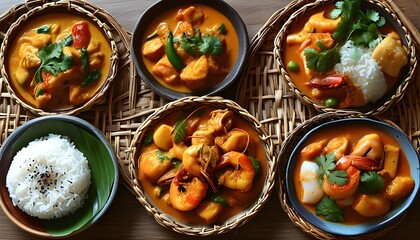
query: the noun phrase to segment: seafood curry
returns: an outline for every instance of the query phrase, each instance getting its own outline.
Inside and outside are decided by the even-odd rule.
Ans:
[[[385,18],[375,11],[361,7],[361,0],[345,0],[330,4],[319,6],[313,10],[306,12],[292,24],[282,47],[282,55],[283,63],[294,85],[305,95],[314,101],[331,108],[349,108],[360,107],[370,103],[375,103],[396,85],[398,79],[408,62],[407,51],[399,36]]]
[[[58,110],[82,105],[89,101],[107,77],[110,66],[111,48],[108,40],[96,25],[80,16],[66,13],[51,13],[35,17],[20,29],[19,33],[15,36],[8,52],[7,71],[12,85],[19,96],[32,106],[46,110]]]
[[[347,224],[357,224],[369,221],[373,218],[382,216],[389,212],[410,194],[414,187],[415,181],[411,178],[408,162],[397,141],[384,133],[362,125],[351,125],[347,122],[346,125],[332,129],[325,129],[325,131],[318,131],[306,140],[299,154],[294,176],[294,181],[299,199],[305,206],[319,216],[329,221]]]
[[[225,79],[235,63],[238,53],[238,41],[235,29],[227,17],[216,10],[207,6],[198,4],[194,6],[189,6],[179,9],[174,9],[164,13],[156,18],[146,30],[146,35],[141,45],[143,61],[150,73],[163,85],[170,89],[181,92],[191,92],[209,89]]]
[[[139,179],[144,190],[158,208],[181,221],[199,225],[220,224],[225,220],[248,207],[259,195],[264,184],[266,172],[266,160],[263,147],[258,134],[244,121],[229,110],[200,108],[185,115],[181,113],[173,113],[158,123],[142,140],[139,153],[137,166]]]

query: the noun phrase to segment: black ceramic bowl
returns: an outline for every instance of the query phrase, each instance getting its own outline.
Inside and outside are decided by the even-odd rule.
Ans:
[[[216,95],[230,86],[239,78],[242,71],[245,66],[244,65],[248,52],[249,39],[246,26],[238,13],[228,4],[222,0],[214,0],[210,1],[202,0],[184,0],[180,1],[164,0],[160,0],[144,11],[139,19],[133,31],[131,43],[131,50],[137,71],[140,77],[151,89],[162,97],[171,100],[175,100],[183,97],[194,96],[199,96]],[[147,26],[151,23],[153,19],[160,14],[171,9],[189,6],[198,4],[208,6],[220,12],[229,19],[236,31],[238,42],[238,54],[235,62],[231,70],[228,74],[225,79],[218,84],[208,89],[191,92],[181,92],[170,89],[160,83],[150,72],[146,67],[142,57],[142,40],[144,39]]]
[[[317,122],[313,120],[306,124],[306,127],[301,128],[295,132],[289,137],[296,138],[296,141],[292,141],[287,144],[293,150],[290,150],[291,154],[287,153],[283,155],[284,160],[287,161],[287,167],[285,173],[285,189],[287,193],[287,198],[286,202],[289,204],[290,210],[295,212],[301,221],[305,222],[304,227],[312,226],[312,230],[307,232],[314,233],[316,229],[326,236],[331,234],[339,238],[346,238],[374,236],[378,236],[397,225],[406,213],[418,194],[420,181],[420,166],[418,153],[406,135],[398,128],[390,124],[374,119],[361,117],[335,118],[331,119],[320,117],[321,121]],[[385,214],[381,216],[372,218],[363,223],[355,224],[345,224],[338,222],[325,221],[323,217],[318,216],[306,207],[299,199],[297,192],[294,178],[298,157],[305,146],[305,141],[318,132],[330,129],[342,129],[351,126],[361,126],[383,133],[398,143],[400,147],[400,151],[405,154],[410,169],[409,173],[414,182],[414,188],[402,201],[395,205]]]

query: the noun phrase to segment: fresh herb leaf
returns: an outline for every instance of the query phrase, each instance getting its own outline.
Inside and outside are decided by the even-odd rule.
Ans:
[[[82,48],[81,50],[81,54],[82,66],[84,74],[84,79],[81,85],[84,86],[88,85],[91,83],[96,81],[100,78],[101,74],[97,69],[91,72],[90,71],[88,52],[85,48]]]
[[[218,30],[222,35],[226,35],[227,34],[227,30],[225,25],[223,23],[219,26]]]
[[[182,164],[182,161],[176,158],[172,159],[172,166],[175,168],[180,168]]]
[[[198,32],[198,33],[192,36],[188,36],[184,33],[181,38],[179,42],[182,49],[183,49],[188,53],[195,56],[200,55],[218,55],[222,53],[223,51],[223,46],[222,42],[220,38],[216,36],[208,35],[202,36],[200,32]]]
[[[48,25],[44,25],[42,26],[37,29],[37,33],[40,34],[45,33],[43,34],[48,33],[49,33],[50,29],[50,26]]]
[[[66,46],[70,46],[72,44],[73,40],[73,36],[71,35],[69,35],[69,36],[63,39],[62,40],[60,43],[63,47]]]
[[[324,175],[326,175],[331,185],[336,184],[340,186],[341,186],[345,185],[348,181],[349,180],[347,172],[342,170],[335,170],[336,167],[334,154],[330,153],[329,153],[325,155],[326,156],[322,155],[318,156],[315,160],[315,161],[319,167],[317,174],[318,174],[318,182],[321,186],[322,184]]]
[[[379,19],[379,13],[373,10],[369,9],[366,10],[366,15],[367,19],[368,19],[373,22],[377,22]]]
[[[175,144],[177,144],[183,141],[186,135],[187,128],[186,119],[183,117],[179,119],[178,120],[174,128],[174,140]]]
[[[331,185],[336,184],[340,186],[344,186],[349,180],[347,172],[343,170],[338,170],[331,172],[328,176],[328,181],[329,181]]]
[[[36,90],[35,97],[37,97],[44,94],[46,92],[41,88],[40,88]]]
[[[253,167],[255,171],[255,176],[256,178],[260,176],[261,176],[261,167],[258,160],[250,156],[248,156],[251,160]]]
[[[377,20],[376,25],[379,27],[383,27],[385,25],[386,21],[386,19],[382,16],[380,16],[378,22]]]
[[[209,198],[210,201],[218,203],[226,207],[231,207],[227,200],[221,195],[217,193],[214,193],[210,195]]]
[[[359,190],[361,193],[374,194],[380,193],[383,189],[385,185],[385,181],[384,178],[375,171],[370,171],[366,172],[362,172],[360,178]]]
[[[317,41],[316,44],[321,50],[321,52],[319,52],[314,49],[309,47],[305,49],[303,54],[304,54],[306,60],[306,64],[308,68],[313,69],[317,71],[322,73],[326,72],[332,68],[334,67],[334,65],[340,62],[340,55],[336,45],[334,48],[328,50],[324,44],[320,41]]]
[[[170,158],[161,151],[159,150],[157,150],[157,157],[160,161],[161,162],[165,161],[166,160],[170,160]]]
[[[329,154],[323,155],[322,154],[315,159],[315,161],[319,167],[317,174],[318,174],[318,181],[321,186],[322,184],[324,175],[330,175],[331,173],[335,168],[336,167],[334,154],[330,153]]]
[[[333,199],[326,195],[315,205],[316,214],[317,216],[321,216],[321,215],[325,217],[325,220],[333,222],[340,222],[344,221],[343,212],[343,211]]]
[[[37,70],[35,74],[35,82],[37,83],[42,82],[42,71],[46,71],[56,76],[61,72],[68,70],[72,66],[73,62],[71,57],[67,55],[62,52],[63,47],[63,43],[55,43],[57,42],[51,44],[43,46],[37,55],[41,60],[41,65]]]
[[[143,141],[143,146],[147,146],[151,144],[151,142],[152,144],[154,140],[153,139],[153,132],[149,132],[145,137]]]

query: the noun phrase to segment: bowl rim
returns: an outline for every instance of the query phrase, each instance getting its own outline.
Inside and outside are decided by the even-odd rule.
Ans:
[[[395,224],[401,221],[416,198],[419,194],[419,189],[420,177],[415,178],[416,184],[413,190],[403,202],[399,203],[398,207],[393,209],[379,219],[374,219],[362,224],[351,225],[329,222],[317,216],[312,212],[304,207],[302,203],[297,198],[294,186],[294,180],[288,177],[294,174],[296,161],[293,161],[307,138],[314,133],[332,125],[348,124],[350,122],[354,122],[357,124],[365,124],[373,127],[376,129],[389,131],[392,138],[403,144],[408,152],[403,154],[408,154],[416,156],[417,162],[417,166],[410,166],[410,175],[419,171],[420,159],[419,154],[405,133],[400,129],[390,123],[387,123],[378,119],[371,118],[367,116],[347,116],[347,117],[335,119],[321,123],[304,134],[302,138],[298,140],[291,154],[287,155],[286,163],[285,180],[286,196],[293,210],[295,210],[300,217],[312,225],[319,229],[335,236],[348,237],[352,237],[375,233],[385,230]],[[385,220],[381,219],[385,216]]]
[[[119,58],[118,48],[111,29],[105,21],[101,20],[99,14],[89,11],[81,2],[74,0],[69,0],[65,1],[59,1],[40,3],[40,5],[30,9],[28,11],[16,18],[7,30],[0,47],[0,55],[1,75],[3,78],[7,89],[12,99],[29,111],[39,116],[60,114],[75,115],[88,110],[94,105],[102,99],[112,83],[117,74]],[[106,79],[104,81],[89,100],[80,106],[76,106],[57,110],[44,110],[31,105],[19,97],[19,95],[15,91],[13,85],[9,80],[9,75],[4,63],[7,58],[8,47],[10,44],[12,36],[16,34],[22,24],[24,24],[32,18],[46,11],[50,11],[52,9],[58,9],[67,10],[64,14],[71,14],[73,12],[92,22],[104,35],[108,40],[111,49],[110,64]]]
[[[246,60],[249,52],[249,37],[246,25],[237,11],[225,1],[221,0],[214,0],[210,1],[202,0],[186,0],[181,2],[168,0],[158,0],[144,11],[140,16],[133,29],[131,40],[131,49],[133,61],[135,65],[136,71],[142,80],[155,92],[162,97],[169,100],[177,100],[184,97],[197,96],[213,96],[220,93],[238,81],[245,67]],[[206,5],[222,13],[231,22],[235,29],[237,34],[239,50],[235,63],[226,78],[216,85],[207,90],[188,92],[181,92],[170,89],[159,83],[144,65],[141,54],[140,48],[138,43],[142,43],[143,33],[145,29],[143,21],[147,20],[148,14],[156,9],[164,9],[166,11],[175,7],[179,7],[193,4]],[[213,7],[215,4],[218,8]]]
[[[417,68],[417,60],[416,47],[413,42],[411,34],[407,29],[396,13],[379,0],[361,0],[362,6],[372,6],[382,13],[385,13],[384,17],[391,23],[392,27],[396,30],[408,52],[408,64],[402,69],[406,72],[400,74],[399,81],[380,99],[374,103],[369,102],[368,104],[360,107],[344,108],[332,108],[327,106],[312,99],[301,91],[294,83],[287,70],[286,64],[283,62],[282,53],[284,39],[285,39],[288,32],[288,27],[297,21],[297,17],[301,16],[307,12],[315,9],[319,6],[327,5],[336,2],[336,0],[314,1],[306,0],[306,4],[300,7],[292,14],[288,18],[276,36],[274,42],[274,53],[278,69],[284,81],[289,87],[297,98],[303,103],[314,107],[319,112],[334,112],[339,114],[348,113],[362,113],[366,115],[378,115],[384,112],[393,104],[401,100],[405,94],[405,91],[410,83],[415,79]]]
[[[53,115],[49,116],[41,116],[30,120],[24,123],[13,131],[6,139],[0,147],[0,156],[2,156],[8,147],[11,147],[16,140],[21,137],[21,132],[25,132],[34,124],[40,124],[46,121],[53,121],[64,122],[75,125],[86,131],[94,137],[99,139],[102,142],[109,153],[112,160],[114,171],[114,180],[108,196],[107,201],[102,208],[94,215],[93,215],[89,221],[78,229],[65,235],[52,235],[47,232],[33,229],[23,224],[11,214],[2,199],[0,197],[0,207],[8,218],[12,222],[20,228],[32,234],[42,237],[51,238],[51,239],[72,236],[85,230],[91,226],[103,216],[112,203],[117,193],[119,182],[119,174],[118,161],[111,145],[102,132],[87,121],[78,117],[69,115]]]
[[[233,229],[240,227],[252,219],[264,206],[271,194],[275,183],[273,179],[276,175],[278,160],[274,152],[274,145],[271,139],[267,135],[265,128],[259,122],[256,118],[251,115],[243,108],[233,101],[215,96],[208,96],[200,97],[194,96],[192,97],[186,97],[169,103],[159,108],[153,113],[138,127],[130,144],[129,149],[129,160],[130,182],[137,199],[146,209],[151,216],[161,225],[174,231],[182,234],[196,236],[207,236],[225,233]],[[196,225],[185,223],[160,210],[149,198],[137,178],[136,161],[135,157],[137,144],[145,135],[156,122],[156,119],[160,119],[161,115],[165,116],[175,111],[180,108],[190,108],[198,104],[204,104],[211,107],[221,107],[232,110],[239,116],[246,121],[251,121],[253,125],[251,126],[258,134],[264,149],[264,153],[266,158],[267,170],[263,186],[260,193],[256,197],[255,201],[242,211],[229,218],[222,225]]]

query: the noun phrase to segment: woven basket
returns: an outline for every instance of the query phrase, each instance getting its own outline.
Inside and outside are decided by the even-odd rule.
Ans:
[[[315,124],[319,112],[314,106],[305,104],[293,93],[288,85],[284,80],[276,62],[274,51],[276,38],[283,26],[292,14],[309,2],[295,0],[273,14],[257,33],[250,43],[250,57],[247,63],[236,93],[236,103],[246,107],[249,112],[258,119],[268,132],[279,154],[282,146],[293,146],[285,140],[298,128],[304,128],[310,119]],[[420,90],[420,72],[413,70],[413,81],[405,91],[401,101],[393,103],[387,110],[375,116],[386,121],[391,121],[405,132],[416,148],[420,151],[420,100],[419,96]],[[284,201],[286,192],[282,189],[284,174],[284,167],[287,163],[282,161],[282,156],[279,163],[277,192],[280,203],[283,209],[295,225],[305,232],[319,239],[335,239],[338,238],[315,228],[292,211],[288,201]],[[380,2],[388,9],[397,15],[402,24],[413,37],[414,41],[413,45],[414,51],[420,43],[420,36],[417,29],[392,0],[387,0]],[[324,113],[331,118],[338,117],[344,114],[340,112]],[[360,236],[356,239],[367,239],[375,236]],[[355,117],[360,116],[359,112],[347,113]],[[389,230],[388,228],[376,233],[379,235]]]
[[[277,158],[274,157],[274,148],[271,139],[267,137],[266,132],[260,123],[244,109],[234,102],[220,97],[187,97],[169,103],[160,108],[148,117],[140,126],[135,133],[129,151],[128,149],[130,162],[129,169],[133,190],[138,200],[145,208],[149,214],[153,216],[158,223],[177,232],[188,235],[199,236],[205,236],[225,233],[233,229],[240,227],[246,223],[260,211],[269,198],[274,186],[274,180],[277,167]],[[158,121],[163,119],[169,114],[187,109],[196,109],[203,106],[221,109],[228,109],[234,112],[252,126],[259,135],[265,149],[267,165],[267,173],[264,185],[258,198],[250,207],[226,221],[223,225],[195,226],[186,224],[176,220],[158,209],[148,198],[137,178],[137,162],[136,147],[145,135]]]
[[[41,2],[35,7],[28,9],[28,11],[14,17],[19,16],[10,26],[5,34],[2,34],[4,37],[1,47],[0,58],[1,71],[3,79],[10,94],[11,98],[33,113],[39,115],[70,114],[74,115],[87,110],[93,106],[97,102],[101,100],[105,93],[109,88],[117,73],[118,63],[118,50],[112,33],[109,26],[95,15],[94,9],[90,9],[80,4],[80,1],[75,1],[70,0],[66,1],[49,2],[41,5]],[[9,44],[11,44],[14,39],[8,38],[13,35],[25,22],[29,22],[34,16],[59,10],[59,9],[63,9],[70,13],[80,14],[86,18],[91,20],[96,23],[98,27],[102,29],[109,41],[112,51],[110,56],[111,60],[110,68],[107,74],[107,77],[103,84],[99,87],[91,99],[81,106],[64,109],[57,111],[44,111],[44,110],[30,105],[25,100],[21,99],[17,93],[15,93],[9,81],[9,77],[4,64],[7,53],[5,52],[10,48]]]
[[[336,1],[332,0],[333,1],[305,1],[307,3],[293,13],[283,25],[275,39],[274,46],[274,52],[279,71],[281,72],[282,77],[290,87],[292,92],[296,95],[299,100],[306,104],[311,105],[317,110],[321,112],[341,112],[345,113],[358,111],[363,112],[368,115],[376,115],[385,111],[394,103],[400,100],[403,96],[417,69],[417,61],[416,50],[410,33],[395,13],[380,1],[376,0],[371,0],[372,6],[368,6],[371,8],[375,6],[379,7],[379,9],[384,9],[384,13],[382,13],[388,22],[395,22],[396,26],[401,26],[401,34],[408,50],[408,71],[403,77],[396,87],[392,89],[390,93],[385,95],[382,99],[375,103],[358,108],[340,109],[326,107],[325,105],[312,99],[303,93],[294,83],[287,71],[286,63],[283,62],[282,57],[282,52],[284,48],[284,43],[289,32],[288,29],[293,25],[306,13],[325,5],[334,3]]]
[[[401,217],[395,222],[388,227],[379,230],[368,234],[357,236],[348,237],[338,236],[328,233],[316,227],[303,219],[293,207],[287,195],[286,184],[286,170],[289,159],[294,149],[294,148],[303,137],[311,130],[321,124],[334,120],[349,118],[365,118],[368,116],[361,114],[356,114],[356,115],[341,113],[343,114],[331,113],[323,113],[312,118],[306,121],[293,130],[293,131],[285,140],[280,151],[280,160],[277,178],[276,187],[279,199],[283,207],[283,209],[293,221],[293,223],[304,231],[319,239],[370,239],[378,237],[389,231],[401,221],[405,215]],[[374,119],[385,122],[397,128],[399,128],[396,124],[389,120],[377,118]]]

